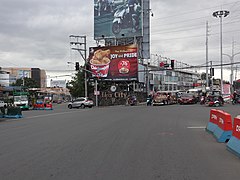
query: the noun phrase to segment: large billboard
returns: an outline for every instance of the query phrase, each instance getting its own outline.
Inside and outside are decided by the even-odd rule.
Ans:
[[[142,0],[94,0],[94,39],[112,38],[135,37],[142,36]]]
[[[138,80],[138,67],[137,46],[135,45],[128,45],[124,46],[120,46],[98,47],[91,47],[89,51],[89,61],[90,69],[92,76],[92,77],[96,77],[101,78],[107,80]]]

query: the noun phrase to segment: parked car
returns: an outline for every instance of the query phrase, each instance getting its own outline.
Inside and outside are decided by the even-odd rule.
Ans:
[[[152,105],[155,106],[160,105],[164,105],[168,104],[168,96],[166,92],[156,92],[153,97],[153,100]]]
[[[181,104],[194,104],[198,102],[198,99],[193,95],[195,94],[188,93],[184,93],[184,95],[183,93],[179,99],[178,98],[178,103]]]
[[[92,108],[94,105],[93,100],[87,97],[82,97],[78,98],[74,100],[69,103],[68,102],[68,107],[69,109],[76,108],[83,108],[87,107]]]
[[[7,107],[7,103],[3,102],[5,101],[0,100],[0,109],[2,107],[6,108]]]

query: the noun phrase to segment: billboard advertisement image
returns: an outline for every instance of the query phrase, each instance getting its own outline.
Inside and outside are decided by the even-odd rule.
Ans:
[[[138,74],[138,67],[137,46],[135,45],[127,45],[125,46],[120,46],[98,47],[94,47],[90,48],[89,61],[90,69],[92,76],[93,77],[104,78],[102,79],[109,80],[137,80]]]
[[[112,38],[135,37],[142,36],[142,0],[94,0],[94,39],[111,38]]]

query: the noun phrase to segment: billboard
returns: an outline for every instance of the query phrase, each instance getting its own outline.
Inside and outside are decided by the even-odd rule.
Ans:
[[[91,47],[89,51],[89,57],[88,62],[90,66],[90,70],[92,75],[92,77],[96,77],[101,78],[107,80],[137,80],[138,74],[138,67],[137,46],[135,45],[127,45],[125,46],[120,46],[98,47]]]
[[[18,70],[17,73],[17,78],[20,78],[18,79],[23,78],[31,78],[31,70]]]
[[[142,36],[142,29],[143,31],[142,24],[142,0],[94,0],[94,39],[113,38],[118,38],[135,37]]]
[[[66,80],[51,80],[50,83],[50,87],[57,87],[66,88]]]

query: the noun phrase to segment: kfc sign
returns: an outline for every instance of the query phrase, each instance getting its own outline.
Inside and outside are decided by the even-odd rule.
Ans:
[[[108,80],[108,79],[115,80],[137,80],[138,70],[138,66],[137,49],[136,45],[128,45],[126,46],[121,46],[99,47],[94,47],[90,48],[90,54],[89,58],[90,70],[92,73],[92,77],[97,77]]]

